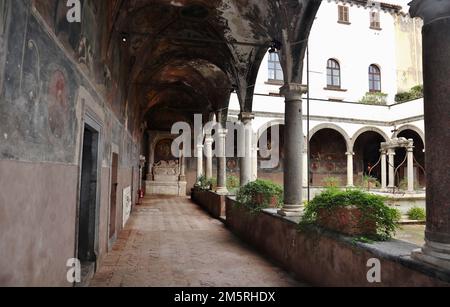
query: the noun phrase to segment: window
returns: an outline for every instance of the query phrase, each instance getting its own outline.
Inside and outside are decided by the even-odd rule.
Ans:
[[[376,64],[375,66],[374,64],[369,67],[369,88],[370,92],[381,92],[381,74],[380,69]]]
[[[349,7],[345,6],[338,5],[338,22],[340,23],[344,23],[348,24],[349,22]]]
[[[381,29],[380,16],[380,15],[379,11],[371,11],[370,14],[370,28],[375,29]]]
[[[335,60],[333,59],[329,59],[327,65],[327,84],[328,88],[340,88],[341,86],[341,74],[340,67],[339,63]]]
[[[282,81],[284,80],[283,73],[279,59],[278,54],[276,53],[269,53],[269,81]]]

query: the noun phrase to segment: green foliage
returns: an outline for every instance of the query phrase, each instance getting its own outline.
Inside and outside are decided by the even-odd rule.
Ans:
[[[273,199],[275,199],[277,208],[283,206],[283,188],[279,185],[267,180],[257,180],[246,185],[240,188],[237,194],[237,202],[241,205],[253,212],[259,212],[264,209],[269,208],[272,204]],[[255,202],[255,199],[259,199],[263,202],[259,204]]]
[[[392,209],[384,204],[385,198],[367,193],[356,189],[342,191],[335,188],[329,188],[321,194],[314,198],[305,209],[304,215],[300,223],[301,228],[311,224],[316,224],[319,211],[324,209],[332,211],[340,207],[356,206],[362,212],[362,217],[359,222],[361,226],[365,225],[368,221],[372,221],[376,224],[377,230],[376,236],[367,238],[369,240],[375,240],[380,241],[387,240],[393,237],[398,226],[398,213],[396,209]]]
[[[383,93],[379,92],[369,92],[365,94],[365,95],[360,101],[360,103],[368,104],[381,105],[385,105],[387,104],[387,100],[388,94]]]
[[[398,93],[395,98],[395,101],[399,103],[404,102],[410,101],[412,100],[419,99],[424,97],[424,89],[422,85],[418,85],[418,86],[413,87],[410,91],[401,93]]]
[[[327,177],[322,180],[324,187],[330,188],[335,187],[339,187],[341,184],[341,179],[337,177]]]
[[[213,190],[217,185],[217,183],[216,179],[212,178],[208,178],[204,175],[199,178],[198,178],[197,182],[196,187],[201,190],[208,191]]]
[[[377,178],[371,176],[367,176],[367,175],[363,177],[361,184],[361,188],[362,188],[366,189],[370,187],[371,188],[379,188],[381,187],[381,183],[379,182]]]
[[[234,193],[235,193],[240,186],[240,180],[238,177],[234,176],[228,176],[227,179],[227,183],[226,185],[229,192],[233,194]]]
[[[422,221],[426,220],[426,212],[423,208],[415,207],[413,208],[411,208],[407,213],[409,219],[413,220]]]
[[[395,210],[395,214],[396,214],[395,216],[397,223],[401,223],[399,222],[401,221],[403,216],[402,212],[398,209],[392,209]]]

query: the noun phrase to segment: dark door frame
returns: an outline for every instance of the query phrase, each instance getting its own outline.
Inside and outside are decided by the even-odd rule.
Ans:
[[[84,115],[80,130],[81,130],[81,137],[79,163],[78,184],[78,195],[75,226],[76,231],[75,234],[75,258],[78,258],[79,229],[80,215],[81,190],[82,172],[83,151],[84,139],[84,134],[86,127],[97,134],[98,149],[97,156],[97,177],[96,194],[95,211],[94,234],[94,251],[96,259],[94,271],[97,267],[99,258],[99,227],[100,211],[101,189],[101,175],[103,151],[103,138],[101,121],[97,119],[95,115],[87,111]]]
[[[112,250],[111,249],[117,238],[118,233],[118,229],[117,225],[118,219],[117,215],[119,202],[120,198],[119,190],[117,184],[116,192],[115,216],[114,221],[115,219],[115,229],[114,234],[115,235],[111,236],[111,225],[112,215],[111,217],[113,195],[110,193],[113,193],[113,185],[115,184],[113,181],[113,163],[114,155],[117,155],[117,182],[119,182],[119,178],[120,160],[119,147],[113,143],[111,153],[111,164],[110,183],[110,187],[108,219],[108,250]]]

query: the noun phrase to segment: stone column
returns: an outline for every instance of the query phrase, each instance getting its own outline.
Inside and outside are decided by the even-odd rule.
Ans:
[[[255,133],[253,136],[254,143],[253,141],[252,156],[252,181],[256,181],[258,178],[258,151],[257,136]]]
[[[407,173],[408,191],[409,193],[413,193],[415,191],[414,184],[414,151],[413,140],[408,140],[410,141],[410,145],[406,148],[407,152]]]
[[[184,182],[185,180],[186,182],[186,174],[185,169],[186,160],[182,153],[181,153],[179,161],[180,169],[180,175],[179,180]]]
[[[228,193],[227,187],[226,170],[226,139],[228,130],[224,129],[221,123],[219,121],[218,137],[217,142],[218,142],[216,150],[217,154],[217,186],[216,193],[223,195],[227,195]]]
[[[243,144],[244,142],[244,157],[240,157],[240,176],[241,186],[244,186],[252,181],[253,159],[253,131],[252,122],[254,118],[254,114],[250,113],[242,112],[240,115],[240,119],[244,127]]]
[[[389,157],[388,161],[389,163],[388,167],[389,173],[388,171],[389,177],[389,183],[388,187],[393,189],[394,187],[395,189],[395,149],[388,149],[388,157]]]
[[[308,161],[309,163],[308,154],[308,150],[306,146],[305,147],[302,154],[303,164],[303,187],[307,187],[308,185],[308,176],[309,168]]]
[[[203,153],[204,147],[203,145],[199,143],[197,146],[197,180],[199,180],[203,175]],[[199,140],[199,142],[202,142],[202,140]]]
[[[347,187],[354,187],[354,166],[353,162],[354,154],[353,152],[348,152],[346,153],[347,157]]]
[[[387,186],[387,154],[386,150],[381,150],[381,188],[384,190],[386,190]]]
[[[290,83],[283,86],[280,92],[285,98],[285,153],[284,176],[284,206],[278,213],[283,216],[297,216],[301,215],[303,208],[303,160],[302,156],[304,144],[302,108],[302,95],[306,92],[306,88],[299,84]]]
[[[206,174],[207,179],[211,179],[213,175],[213,153],[212,146],[214,142],[214,140],[210,134],[207,134],[205,140],[205,146],[206,166],[206,171],[205,176]]]
[[[423,37],[424,92],[425,123],[427,140],[426,145],[427,199],[427,212],[426,245],[420,250],[414,252],[413,257],[427,263],[450,270],[450,164],[446,160],[450,155],[450,125],[450,87],[448,81],[450,77],[450,1],[434,0],[416,0],[411,3],[411,16],[424,18]]]

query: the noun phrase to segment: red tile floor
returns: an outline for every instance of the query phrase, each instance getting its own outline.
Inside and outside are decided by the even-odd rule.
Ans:
[[[119,237],[112,251],[107,257],[89,285],[95,287],[131,287],[135,286],[144,287],[201,287],[205,286],[220,287],[278,287],[305,286],[295,280],[287,273],[266,259],[241,241],[225,228],[221,222],[211,218],[187,198],[158,197],[144,200],[144,204],[136,207],[126,227]]]

